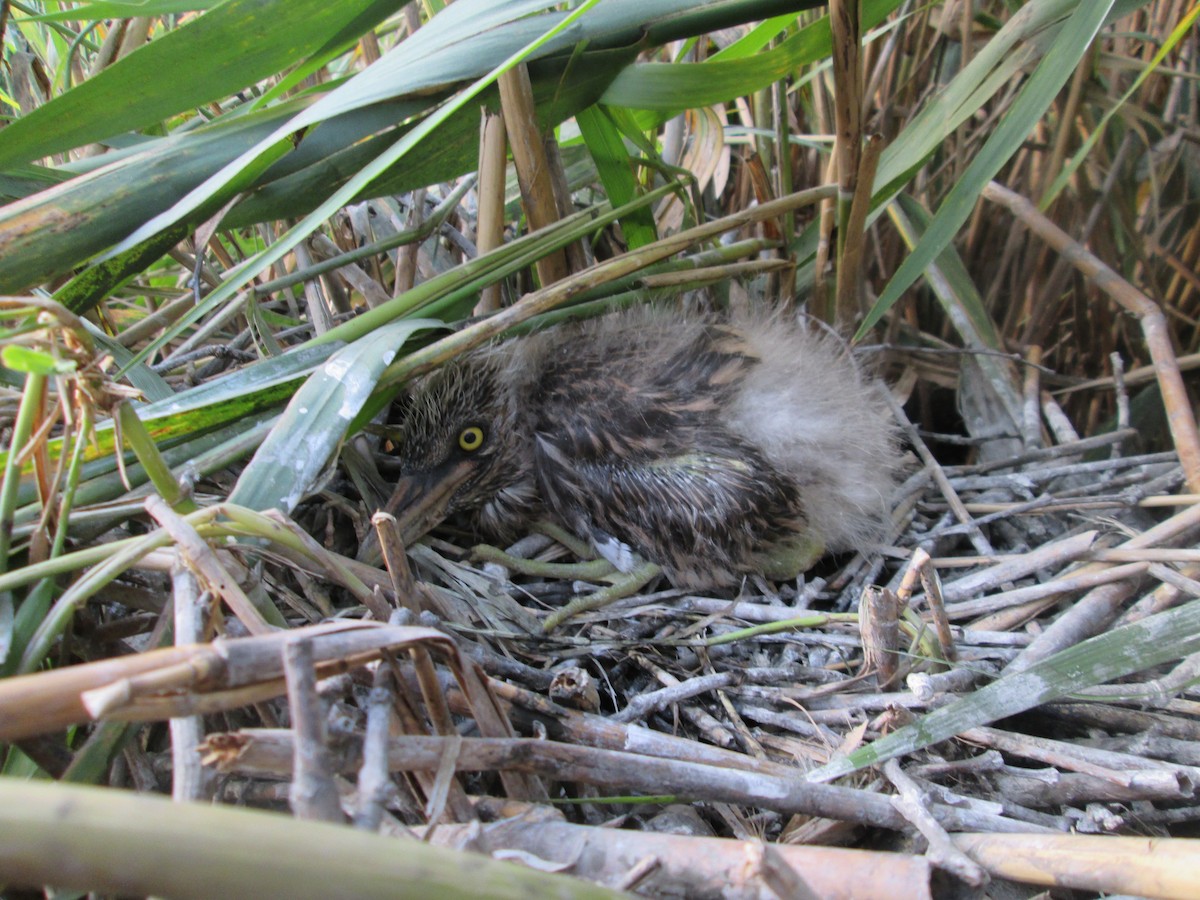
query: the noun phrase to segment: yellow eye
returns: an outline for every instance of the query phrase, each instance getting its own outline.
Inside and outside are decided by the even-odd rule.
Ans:
[[[459,447],[463,450],[469,452],[473,452],[479,449],[482,445],[484,441],[484,433],[482,428],[478,426],[468,426],[461,431],[458,440]]]

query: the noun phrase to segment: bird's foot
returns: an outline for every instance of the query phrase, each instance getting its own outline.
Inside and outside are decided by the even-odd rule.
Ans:
[[[591,546],[552,522],[541,520],[536,525],[536,530],[552,538],[579,557],[586,558],[594,546],[603,558],[571,563],[550,563],[516,557],[490,545],[477,545],[471,552],[476,559],[501,565],[512,572],[537,577],[592,581],[608,578],[611,582],[608,586],[577,598],[550,614],[543,622],[543,631],[551,631],[567,619],[583,612],[601,608],[635,593],[662,571],[657,564],[643,561],[626,545],[602,532],[597,532]]]
[[[601,608],[635,593],[661,572],[661,566],[651,562],[643,562],[631,571],[623,574],[609,586],[583,596],[578,597],[549,615],[543,622],[543,631],[550,632],[567,619],[584,612]]]
[[[593,534],[593,545],[600,556],[609,561],[620,573],[629,574],[645,561],[635,553],[632,547],[606,532],[596,529]]]

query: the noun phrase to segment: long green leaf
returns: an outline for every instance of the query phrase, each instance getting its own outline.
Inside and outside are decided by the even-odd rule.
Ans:
[[[229,272],[224,283],[206,300],[210,304],[223,302],[234,295],[250,278],[284,256],[339,208],[348,202],[383,172],[395,164],[451,116],[537,47],[550,40],[596,4],[599,0],[587,0],[545,33],[507,58],[485,76],[457,94],[453,100],[444,104],[357,173],[295,226],[283,235],[271,246]],[[134,243],[168,223],[176,212],[172,209],[142,227],[113,252],[119,252],[125,244]],[[232,165],[210,179],[219,189],[222,179],[237,174]],[[203,185],[175,206],[185,208],[205,191]],[[253,157],[253,150],[244,157]]]
[[[612,207],[620,206],[633,199],[638,185],[633,175],[632,162],[618,129],[602,107],[592,106],[576,114],[575,119]],[[622,231],[631,250],[657,240],[653,217],[649,209],[642,208],[622,221]]]
[[[172,115],[225,97],[312,54],[361,35],[403,5],[402,0],[344,0],[335,4],[324,0],[228,0],[207,13],[149,43],[0,131],[0,169],[154,124]]]
[[[312,123],[297,147],[272,165],[225,221],[232,226],[285,217],[299,218],[364,169],[400,137],[397,125],[420,115],[454,92],[450,89],[487,71],[561,19],[561,14],[529,15],[548,4],[544,1],[459,0],[376,64],[320,100],[310,97],[246,116],[229,115],[211,126],[105,154],[98,170],[0,209],[0,293],[15,293],[68,270],[126,237],[151,218],[170,208],[207,181],[209,185],[187,202],[186,226],[195,227],[232,196],[234,180],[265,147],[277,146],[303,124]],[[538,95],[548,100],[539,106],[542,127],[554,125],[595,101],[617,73],[646,42],[667,40],[816,5],[816,0],[604,0],[583,19],[529,55],[547,62],[530,66]],[[365,183],[353,199],[407,190],[457,176],[473,167],[478,128],[470,107],[466,106],[422,143],[420,154],[408,154]],[[571,49],[582,42],[587,48],[581,59],[567,66]],[[302,107],[319,103],[322,108],[301,118]]]
[[[68,270],[121,239],[145,218],[146,212],[202,182],[216,167],[237,156],[248,145],[268,136],[282,115],[294,111],[295,104],[278,111],[254,116],[152,143],[145,149],[117,155],[114,161],[102,167],[0,208],[0,293],[23,291],[36,282]],[[94,292],[68,285],[63,298],[84,307]],[[128,275],[118,260],[113,266],[118,280]],[[110,280],[102,272],[96,283]]]
[[[1039,210],[1045,211],[1072,178],[1079,167],[1090,154],[1105,132],[1108,124],[1141,89],[1145,81],[1153,74],[1182,39],[1190,33],[1200,15],[1200,6],[1193,6],[1191,10],[1182,18],[1118,101],[1109,107],[1096,127],[1092,128],[1076,153],[1055,179],[1038,203]]]
[[[809,773],[808,780],[822,782],[950,738],[964,730],[1016,714],[1086,688],[1200,652],[1200,601],[1195,601],[1084,641],[1018,673],[1006,676],[945,707],[932,711],[914,723]]]
[[[219,4],[223,0],[130,0],[123,2],[116,0],[94,0],[94,2],[82,2],[70,9],[47,12],[30,18],[39,21],[88,21],[109,18],[127,18],[147,16],[161,16],[208,9]]]
[[[696,64],[644,63],[629,67],[617,77],[601,99],[606,105],[674,112],[686,107],[696,108],[726,101],[734,97],[750,94],[793,73],[796,69],[828,56],[832,49],[832,34],[827,16],[799,30],[777,47],[750,57],[718,58]],[[862,21],[865,28],[874,27],[902,4],[903,0],[865,0]]]
[[[296,392],[284,413],[241,474],[229,498],[229,502],[257,510],[276,508],[289,513],[310,491],[346,436],[347,429],[374,391],[379,378],[414,331],[442,326],[437,320],[404,319],[379,328],[363,338],[339,350]]]
[[[920,243],[892,278],[859,330],[859,337],[869,331],[953,239],[970,215],[987,184],[1017,151],[1074,70],[1112,10],[1114,0],[1080,3],[1058,33],[1053,43],[999,125],[946,197]]]
[[[302,379],[338,348],[335,344],[298,348],[282,356],[261,361],[231,374],[137,409],[138,414],[156,443],[193,437],[280,405],[289,399]],[[92,460],[110,456],[116,450],[112,422],[108,421],[97,426],[85,452],[85,459]],[[61,438],[48,442],[48,450],[53,458],[61,451]],[[0,453],[0,463],[7,464],[9,452]]]

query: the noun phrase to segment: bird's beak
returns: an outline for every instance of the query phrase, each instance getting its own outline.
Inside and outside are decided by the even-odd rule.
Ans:
[[[401,477],[384,510],[396,516],[402,542],[407,546],[425,534],[444,519],[451,499],[459,488],[476,472],[478,465],[474,460],[459,460],[428,471]]]
[[[444,519],[451,499],[455,493],[476,471],[477,465],[473,460],[460,460],[425,472],[415,473],[401,478],[383,510],[395,516],[402,543],[406,547],[424,535]],[[382,556],[377,535],[373,531],[368,533],[359,550],[358,561],[377,566]]]

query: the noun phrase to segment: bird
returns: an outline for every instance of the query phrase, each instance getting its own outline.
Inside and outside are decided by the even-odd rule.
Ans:
[[[403,540],[412,541],[450,515],[462,516],[475,532],[497,542],[511,541],[545,518],[585,541],[623,573],[644,562],[656,563],[675,587],[694,590],[728,588],[755,574],[779,581],[795,578],[827,551],[865,550],[884,537],[901,459],[896,429],[881,382],[858,365],[837,337],[812,331],[796,317],[768,311],[688,313],[672,308],[640,306],[485,346],[419,379],[395,405],[399,480],[387,508],[399,516]]]

